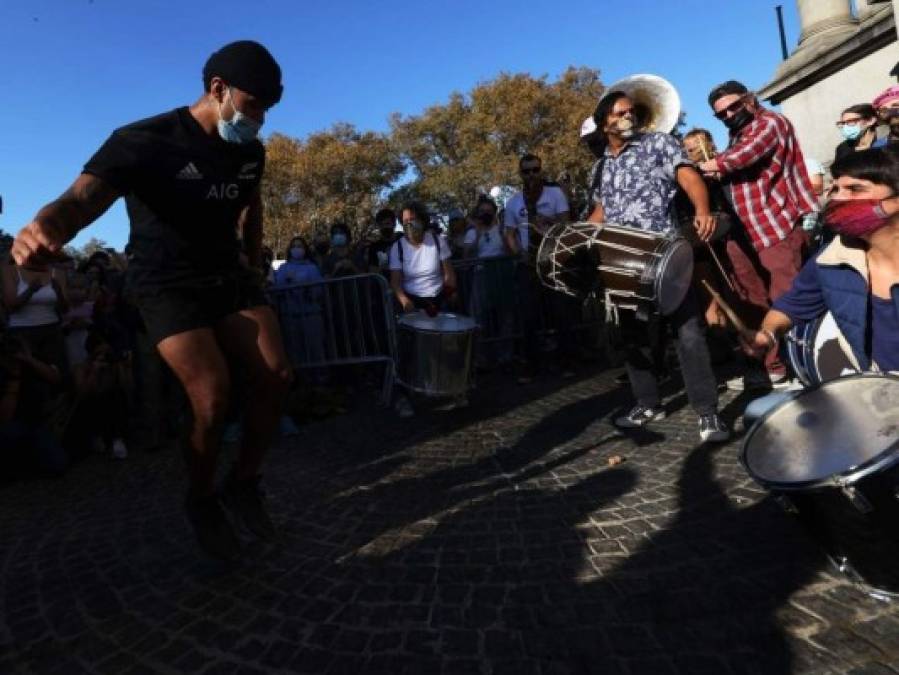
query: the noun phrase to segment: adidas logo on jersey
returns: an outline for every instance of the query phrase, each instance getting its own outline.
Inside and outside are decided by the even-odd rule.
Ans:
[[[203,174],[197,169],[193,162],[190,162],[180,171],[176,174],[176,178],[187,180],[198,180],[203,178]]]
[[[252,179],[256,179],[256,173],[252,170],[256,169],[259,163],[257,162],[250,162],[242,165],[238,173],[238,179],[244,179],[242,180]]]

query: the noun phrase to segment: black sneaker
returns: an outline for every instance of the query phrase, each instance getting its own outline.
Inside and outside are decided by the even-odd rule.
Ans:
[[[203,551],[215,558],[227,561],[235,561],[240,555],[241,550],[240,543],[231,526],[216,496],[200,497],[194,497],[189,494],[185,502],[185,509],[188,520],[193,528],[199,544]]]
[[[276,529],[264,507],[264,492],[260,486],[261,476],[246,480],[238,481],[232,472],[228,478],[221,492],[222,502],[225,506],[245,528],[261,539],[272,540],[276,534]]]
[[[653,421],[664,419],[666,415],[665,411],[661,406],[653,408],[637,405],[626,415],[619,417],[614,421],[615,425],[621,428],[638,428],[646,425]]]
[[[713,414],[701,415],[699,419],[699,430],[700,436],[703,442],[722,442],[730,439],[730,432],[726,424],[721,419],[717,413]]]

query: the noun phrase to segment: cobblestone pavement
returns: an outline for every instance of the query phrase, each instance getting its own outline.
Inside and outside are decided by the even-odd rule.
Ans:
[[[94,458],[81,463],[61,481],[26,481],[0,490],[0,673],[368,673],[527,674],[604,673],[899,673],[899,610],[864,595],[831,572],[809,539],[746,477],[737,460],[738,441],[718,447],[699,445],[694,418],[680,393],[670,392],[671,417],[649,430],[628,437],[614,431],[609,418],[628,404],[630,394],[613,380],[618,371],[595,372],[576,380],[544,379],[523,388],[499,380],[483,383],[466,411],[424,414],[400,424],[393,414],[368,404],[359,412],[313,424],[273,451],[266,480],[272,510],[282,527],[278,545],[248,544],[244,560],[232,569],[202,560],[182,517],[183,467],[175,455],[135,455],[123,462]],[[742,406],[728,393],[724,415],[733,420]],[[626,460],[610,467],[613,454]]]

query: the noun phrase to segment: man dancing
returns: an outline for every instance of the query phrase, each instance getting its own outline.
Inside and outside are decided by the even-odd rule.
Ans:
[[[265,47],[249,40],[227,44],[208,59],[203,71],[204,94],[190,107],[184,107],[117,129],[85,166],[80,176],[59,198],[43,207],[16,237],[11,253],[20,265],[39,264],[58,257],[64,245],[106,211],[118,197],[125,197],[131,223],[130,247],[134,257],[127,272],[129,285],[156,348],[184,387],[193,413],[185,447],[190,482],[185,507],[200,545],[211,556],[233,561],[240,553],[240,543],[220,504],[220,499],[243,526],[261,538],[272,538],[276,531],[264,507],[258,485],[264,455],[274,435],[291,375],[274,312],[265,303],[258,272],[262,237],[262,208],[259,188],[266,154],[257,136],[267,111],[282,98],[281,69]],[[238,459],[219,494],[214,486],[216,463],[231,386],[229,368],[233,363],[246,378],[243,442]]]

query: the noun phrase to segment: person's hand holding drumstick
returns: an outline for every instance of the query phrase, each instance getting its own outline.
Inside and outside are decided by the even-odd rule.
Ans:
[[[749,329],[717,292],[704,280],[702,281],[705,287],[722,309],[737,332],[742,349],[748,355],[761,361],[771,349],[776,347],[781,336],[792,327],[792,322],[788,316],[777,310],[769,310],[763,319],[761,327],[757,330]]]

